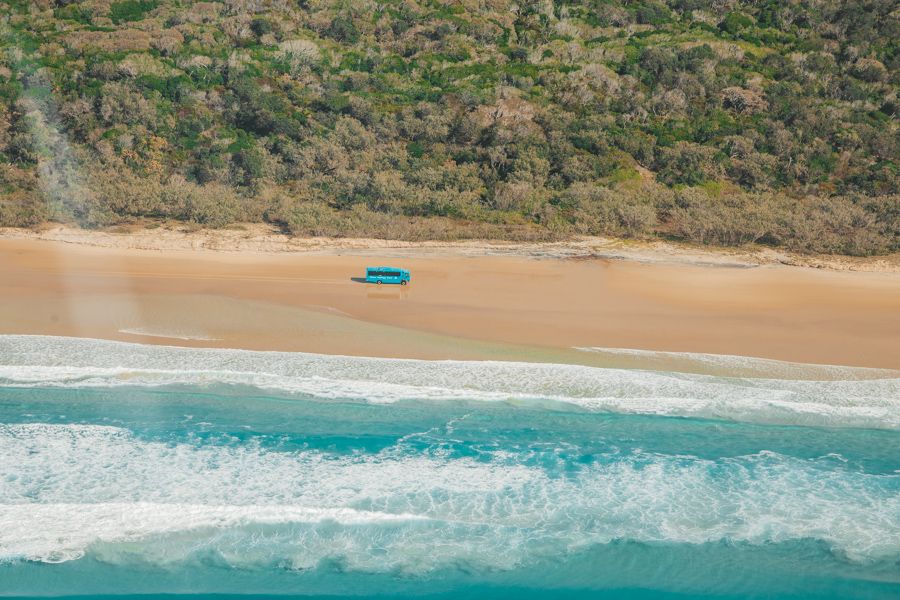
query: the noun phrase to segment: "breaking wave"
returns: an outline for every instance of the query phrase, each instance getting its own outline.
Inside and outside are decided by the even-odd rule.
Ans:
[[[250,386],[274,393],[301,395],[314,398],[389,403],[404,401],[470,401],[503,402],[593,411],[707,418],[773,424],[900,429],[900,379],[895,372],[845,368],[830,373],[843,379],[804,380],[787,378],[789,363],[780,363],[784,376],[773,378],[700,375],[680,372],[605,368],[558,364],[487,361],[432,361],[214,349],[199,349],[142,345],[89,339],[0,335],[0,386],[35,387],[199,386],[228,385]]]
[[[854,562],[895,561],[900,557],[900,475],[876,475],[835,468],[831,458],[804,460],[769,452],[713,460],[639,452],[604,454],[586,465],[571,462],[560,449],[549,449],[541,467],[523,461],[523,455],[503,448],[476,458],[447,458],[438,448],[422,452],[399,443],[378,453],[338,456],[312,450],[274,451],[252,444],[167,443],[141,439],[126,429],[94,425],[0,424],[0,460],[5,474],[0,481],[0,561],[62,562],[88,555],[105,562],[168,564],[202,558],[235,567],[305,569],[336,560],[348,571],[422,574],[464,563],[477,570],[507,570],[621,540],[652,544],[700,544],[720,542],[762,545],[812,539],[825,544],[835,555]]]

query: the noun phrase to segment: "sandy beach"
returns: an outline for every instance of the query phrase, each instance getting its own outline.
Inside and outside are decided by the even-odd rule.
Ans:
[[[799,362],[900,369],[900,276],[894,268],[895,257],[866,262],[840,259],[823,269],[785,265],[783,260],[764,260],[746,253],[658,250],[651,246],[611,248],[609,257],[576,244],[539,247],[480,245],[321,243],[217,247],[163,232],[146,231],[138,235],[59,232],[53,235],[5,231],[0,238],[0,332],[92,337],[145,343],[418,358],[539,360],[628,366],[633,358],[588,352],[585,348],[618,348],[739,355]],[[399,265],[412,270],[413,280],[409,287],[368,285],[358,281],[368,265]],[[232,231],[222,239],[248,239]]]

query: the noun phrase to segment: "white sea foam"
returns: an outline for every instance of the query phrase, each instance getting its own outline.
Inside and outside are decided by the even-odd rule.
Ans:
[[[669,369],[679,368],[711,368],[727,372],[733,375],[771,378],[821,380],[850,380],[892,378],[900,377],[899,370],[820,364],[800,363],[746,356],[690,352],[679,352],[621,348],[595,347],[575,347],[576,350],[615,357],[628,357],[637,359],[646,364],[654,365],[658,364],[667,365]]]
[[[293,353],[164,347],[85,339],[0,335],[0,385],[79,387],[198,385],[228,384],[253,386],[278,393],[301,394],[324,399],[345,399],[379,403],[447,400],[508,402],[530,404],[551,402],[583,410],[724,419],[764,423],[900,429],[900,379],[895,372],[878,372],[884,378],[867,379],[871,372],[846,368],[857,375],[843,380],[802,380],[729,377],[658,371],[599,368],[573,365],[487,361],[433,361],[356,357]]]
[[[79,503],[7,505],[0,507],[0,519],[5,530],[0,548],[0,560],[18,557],[47,563],[60,562],[81,558],[90,546],[99,542],[123,543],[144,541],[153,536],[179,535],[188,532],[202,532],[201,536],[208,536],[211,531],[235,529],[247,526],[323,524],[332,523],[343,526],[372,525],[424,520],[416,515],[398,515],[342,508],[319,508],[271,505],[253,506],[135,503]],[[36,536],[33,527],[39,527],[43,534]],[[53,535],[50,540],[45,534]]]
[[[499,451],[480,459],[450,458],[437,451],[421,453],[400,444],[375,454],[339,456],[313,451],[278,452],[251,445],[229,446],[147,441],[114,426],[19,424],[0,426],[0,560],[65,561],[88,554],[109,562],[136,560],[160,563],[187,560],[201,552],[240,567],[277,564],[308,569],[326,560],[339,560],[348,569],[421,573],[465,562],[474,568],[505,569],[615,540],[691,544],[721,541],[761,544],[816,538],[852,561],[890,561],[900,558],[900,498],[896,475],[874,475],[835,468],[832,459],[804,460],[768,453],[717,460],[639,453],[616,456],[555,475],[542,468],[518,464],[516,455]]]

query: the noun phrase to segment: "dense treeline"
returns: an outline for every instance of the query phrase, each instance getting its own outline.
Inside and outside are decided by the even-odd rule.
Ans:
[[[658,235],[712,244],[766,243],[803,251],[867,254],[900,250],[897,96],[900,80],[900,14],[893,0],[667,0],[538,0],[227,0],[212,2],[165,0],[5,1],[0,8],[0,224],[24,226],[55,219],[94,227],[145,219],[176,219],[213,227],[240,221],[269,221],[297,234],[449,238],[467,236],[549,238],[575,234]]]

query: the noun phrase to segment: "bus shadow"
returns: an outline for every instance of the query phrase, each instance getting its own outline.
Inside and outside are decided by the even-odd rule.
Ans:
[[[366,297],[370,299],[405,299],[408,295],[408,286],[393,284],[389,284],[379,285],[367,282],[366,278],[362,277],[351,277],[351,282],[366,284]]]

